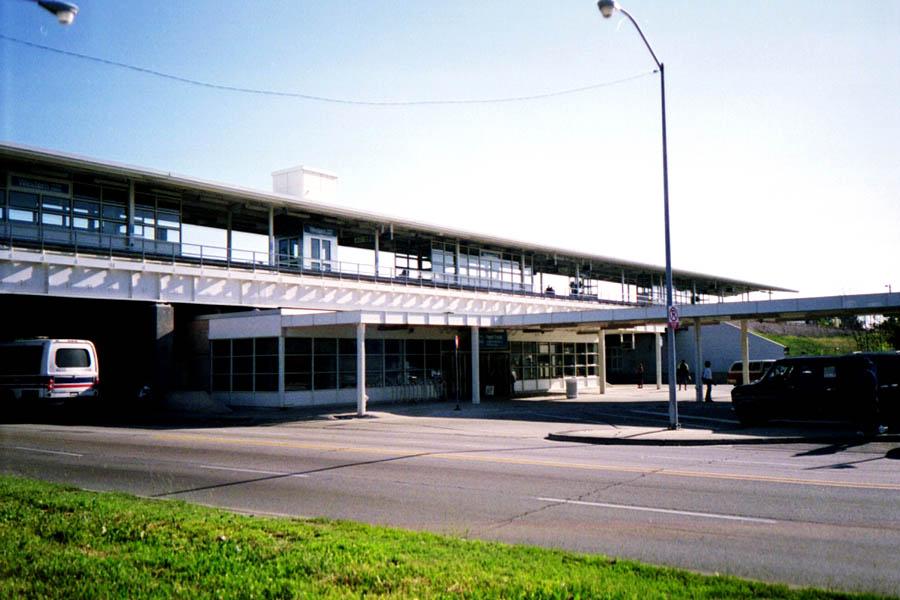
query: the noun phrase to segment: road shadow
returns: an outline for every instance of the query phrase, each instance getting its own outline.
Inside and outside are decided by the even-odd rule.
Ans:
[[[277,426],[314,421],[331,421],[338,425],[350,420],[398,417],[411,418],[436,418],[454,420],[486,420],[562,424],[569,426],[650,427],[664,428],[668,423],[668,401],[663,396],[639,397],[630,397],[620,399],[597,396],[568,399],[564,395],[502,400],[488,399],[475,406],[469,402],[441,401],[370,404],[368,416],[358,417],[353,407],[345,405],[280,408],[205,407],[201,410],[174,409],[161,403],[119,403],[107,400],[101,404],[76,407],[49,407],[3,414],[2,423],[17,423],[163,430]],[[743,428],[736,419],[728,400],[700,403],[693,400],[678,401],[679,420],[683,429],[705,430],[712,435],[723,433],[745,433],[761,438],[760,442],[783,443],[786,432],[793,438],[817,443],[834,439],[834,444],[815,451],[824,454],[838,451],[842,448],[873,441],[867,436],[859,436],[850,424],[824,423],[772,422],[764,427]],[[900,441],[900,436],[895,433],[878,436],[879,441]]]

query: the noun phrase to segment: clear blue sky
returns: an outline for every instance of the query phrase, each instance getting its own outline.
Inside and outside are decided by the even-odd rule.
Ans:
[[[582,93],[527,102],[378,108],[239,94],[185,84],[0,41],[2,140],[268,190],[271,171],[300,163],[339,174],[339,204],[435,223],[660,265],[664,262],[658,77],[653,75]],[[632,1],[625,3],[666,65],[673,266],[798,289],[803,295],[900,291],[900,1],[886,0],[840,5],[813,1]],[[110,0],[81,0],[76,23],[67,29],[27,0],[0,0],[0,34],[210,83],[361,100],[441,100],[523,96],[580,87],[650,72],[652,61],[635,30],[620,15],[604,21],[592,0],[451,1],[421,0],[123,2]]]

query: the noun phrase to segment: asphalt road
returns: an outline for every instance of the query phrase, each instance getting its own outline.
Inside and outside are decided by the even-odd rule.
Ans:
[[[893,442],[677,447],[588,445],[547,441],[546,434],[584,423],[626,423],[665,414],[665,404],[655,401],[599,402],[595,401],[490,403],[456,412],[448,404],[387,408],[368,419],[322,419],[307,413],[273,413],[232,416],[205,424],[168,419],[132,422],[44,419],[0,425],[0,471],[100,490],[119,490],[150,497],[178,499],[259,514],[331,517],[447,533],[459,536],[524,543],[632,558],[652,563],[793,584],[890,593],[900,590],[900,444]],[[687,405],[681,414],[685,424],[697,419],[729,426],[727,406],[702,407]]]

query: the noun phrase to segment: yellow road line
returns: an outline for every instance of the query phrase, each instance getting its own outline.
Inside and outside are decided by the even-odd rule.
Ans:
[[[197,434],[171,433],[157,433],[152,436],[160,440],[178,442],[201,442],[217,444],[300,449],[359,454],[372,454],[398,456],[409,455],[410,459],[418,456],[458,461],[534,466],[620,473],[627,473],[722,480],[758,482],[845,488],[900,491],[900,484],[855,482],[727,473],[721,473],[635,466],[623,466],[479,455],[453,452],[449,453],[397,447],[351,447],[334,444],[221,436]]]

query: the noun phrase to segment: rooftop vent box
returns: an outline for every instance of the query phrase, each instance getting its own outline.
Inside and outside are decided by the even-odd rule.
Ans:
[[[336,193],[337,183],[337,176],[328,172],[300,165],[298,166],[272,172],[273,184],[273,189],[275,193],[293,196],[303,200],[318,202],[327,202],[333,199]]]

